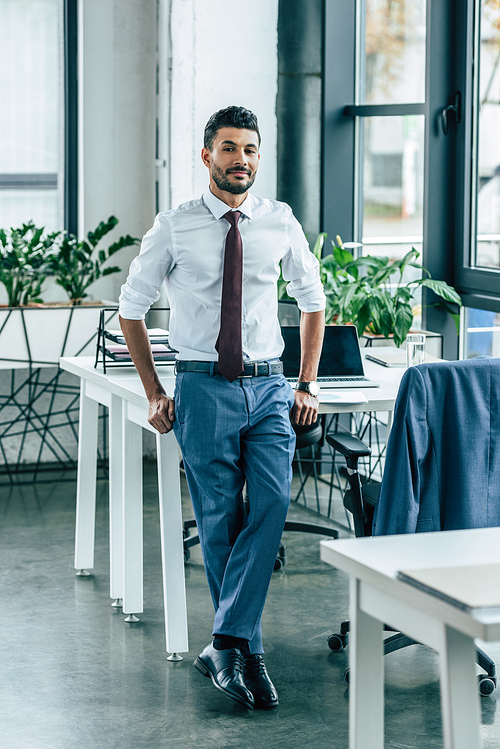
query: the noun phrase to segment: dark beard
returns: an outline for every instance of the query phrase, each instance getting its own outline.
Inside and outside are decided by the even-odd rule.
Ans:
[[[234,183],[230,182],[225,173],[213,163],[211,175],[215,183],[220,190],[228,192],[232,194],[243,194],[253,185],[256,175],[250,176],[249,177],[248,181],[239,183],[239,182]]]

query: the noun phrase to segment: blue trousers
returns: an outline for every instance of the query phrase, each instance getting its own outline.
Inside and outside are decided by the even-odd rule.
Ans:
[[[200,539],[206,574],[215,609],[213,633],[248,639],[251,653],[263,653],[261,617],[289,505],[295,437],[289,414],[294,402],[293,391],[283,375],[242,378],[230,383],[220,375],[184,372],[177,374],[174,396],[176,412],[174,431],[181,449]],[[242,505],[245,482],[248,504]]]

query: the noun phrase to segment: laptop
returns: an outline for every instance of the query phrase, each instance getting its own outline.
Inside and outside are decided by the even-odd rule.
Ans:
[[[334,388],[379,387],[380,383],[365,376],[356,326],[350,325],[325,326],[324,339],[317,380],[320,384],[322,389]],[[297,382],[300,365],[300,326],[283,326],[281,332],[285,345],[284,351],[281,357],[284,367],[284,375],[292,385]]]

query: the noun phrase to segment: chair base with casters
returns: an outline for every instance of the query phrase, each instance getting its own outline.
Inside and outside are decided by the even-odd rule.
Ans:
[[[360,458],[370,456],[371,448],[360,440],[350,434],[334,433],[326,435],[327,444],[346,458],[349,487],[344,496],[344,506],[352,513],[356,537],[371,536],[373,516],[380,489],[380,482],[369,482],[364,484],[358,470],[358,462]],[[478,683],[480,696],[487,696],[493,692],[497,684],[496,666],[492,659],[480,648],[476,646],[476,662],[486,673],[478,675]],[[384,655],[418,643],[403,633],[397,632],[384,640]],[[331,634],[327,640],[330,649],[337,652],[343,650],[348,645],[349,621],[343,621],[340,627],[340,632]],[[349,668],[344,674],[347,684],[349,681]],[[384,631],[395,632],[385,624]]]
[[[309,427],[293,426],[297,436],[296,451],[315,445],[322,439],[323,433],[322,426],[319,420]],[[338,532],[330,527],[310,523],[286,520],[284,528],[284,532],[306,532],[329,537],[334,539],[338,538]],[[186,562],[189,558],[191,548],[199,543],[199,537],[197,533],[190,534],[192,529],[196,528],[196,522],[193,518],[184,522],[183,526],[184,532],[184,557]],[[281,541],[274,565],[274,571],[282,569],[287,564],[286,549]],[[298,494],[295,498],[294,502],[304,490],[305,483],[310,475],[314,475],[315,481],[316,494],[318,498],[317,477],[315,463],[305,477],[301,471],[301,485]]]
[[[338,532],[331,528],[310,523],[291,521],[285,521],[284,532],[302,532],[311,533],[336,539],[338,538]],[[196,522],[193,518],[184,522],[183,526],[184,530],[184,560],[188,561],[190,554],[190,549],[194,546],[199,544],[200,540],[197,533],[191,534],[191,529],[196,528]],[[287,564],[286,549],[282,542],[280,545],[274,566],[275,571],[282,569]]]

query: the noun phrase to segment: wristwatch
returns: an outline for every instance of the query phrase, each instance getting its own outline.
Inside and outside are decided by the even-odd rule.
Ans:
[[[308,393],[313,396],[318,397],[320,390],[319,382],[314,381],[309,382],[297,382],[295,386],[295,390],[304,391]]]

